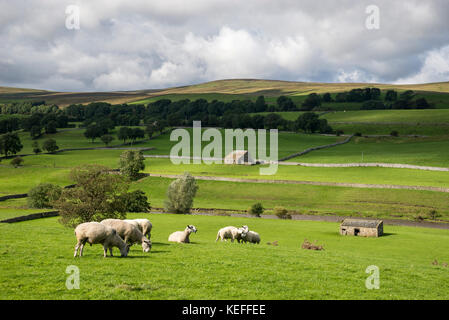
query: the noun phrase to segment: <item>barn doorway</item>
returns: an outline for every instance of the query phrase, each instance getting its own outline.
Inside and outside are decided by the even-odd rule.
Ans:
[[[354,231],[354,236],[358,236],[359,232],[360,234],[360,229],[355,228]]]

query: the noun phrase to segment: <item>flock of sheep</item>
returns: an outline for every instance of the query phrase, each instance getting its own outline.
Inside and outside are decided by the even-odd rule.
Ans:
[[[136,243],[140,243],[144,252],[149,252],[152,246],[151,235],[152,223],[147,219],[122,220],[118,219],[106,219],[100,222],[88,222],[78,225],[75,229],[75,234],[77,239],[77,243],[75,247],[74,257],[83,255],[83,248],[86,243],[93,244],[102,244],[104,251],[104,257],[107,257],[107,249],[112,257],[112,247],[118,247],[122,257],[127,257],[130,246]],[[230,238],[232,243],[235,239],[238,243],[245,242],[260,244],[260,235],[256,232],[249,230],[248,226],[243,226],[239,228],[232,226],[228,226],[219,230],[217,234],[216,240],[226,241]],[[180,243],[190,243],[190,233],[197,233],[197,228],[192,225],[188,225],[184,231],[177,231],[169,235],[168,241]]]

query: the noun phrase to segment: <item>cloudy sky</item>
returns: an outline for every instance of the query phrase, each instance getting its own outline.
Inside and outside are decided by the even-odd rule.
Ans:
[[[445,0],[256,0],[140,0],[127,1],[105,0],[67,1],[63,0],[0,0],[0,85],[66,91],[99,91],[161,88],[229,78],[250,78],[328,82],[365,82],[416,83],[449,81],[449,1]],[[366,20],[373,21],[366,9],[370,4],[379,7],[379,29],[366,28]],[[72,25],[76,21],[66,10],[69,5],[78,5],[80,29],[67,29],[66,24]]]

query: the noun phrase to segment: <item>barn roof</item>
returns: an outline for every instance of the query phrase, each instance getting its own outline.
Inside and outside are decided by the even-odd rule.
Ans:
[[[342,222],[341,226],[354,227],[377,228],[383,221],[381,220],[373,220],[353,219],[346,219]]]
[[[233,151],[226,156],[227,157],[241,157],[247,154],[249,152],[246,150],[235,150]]]

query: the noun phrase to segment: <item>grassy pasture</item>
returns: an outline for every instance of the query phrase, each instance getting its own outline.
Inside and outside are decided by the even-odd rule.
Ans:
[[[288,161],[294,161],[310,163],[361,163],[365,162],[396,163],[411,164],[415,165],[449,167],[449,140],[445,137],[417,138],[391,137],[379,137],[375,138],[355,137],[348,143],[334,148],[318,150],[290,160]]]
[[[326,119],[333,128],[342,130],[348,134],[359,132],[365,135],[388,135],[394,130],[398,131],[400,135],[428,135],[432,136],[439,135],[449,135],[449,110],[445,109],[430,109],[428,110],[373,110],[337,112],[326,113],[320,116]],[[276,112],[284,118],[292,121],[296,120],[302,112]]]
[[[148,217],[154,225],[152,234],[153,246],[151,253],[145,253],[136,245],[132,247],[128,258],[113,257],[103,258],[101,245],[86,246],[83,258],[73,258],[73,249],[76,241],[72,229],[65,228],[58,223],[56,217],[12,224],[1,224],[0,261],[0,299],[448,299],[449,280],[446,267],[431,265],[436,258],[440,263],[449,261],[449,234],[447,230],[420,229],[401,227],[385,227],[386,236],[379,238],[342,237],[338,233],[338,224],[334,223],[181,215],[152,215],[132,214],[131,218]],[[229,243],[215,243],[216,231],[223,226],[244,224],[260,233],[262,238],[261,245]],[[198,233],[191,236],[192,243],[187,245],[167,243],[168,235],[174,231],[183,229],[188,224],[194,224],[198,229]],[[369,265],[378,265],[380,272],[380,290],[366,290],[365,281],[369,275],[364,272]],[[67,290],[65,285],[67,277],[66,268],[72,264],[80,269],[80,290]],[[305,238],[325,245],[325,251],[304,250],[299,247]],[[280,246],[270,246],[265,243],[276,240]],[[29,234],[33,234],[33,248],[30,248]]]
[[[280,205],[305,213],[372,216],[381,217],[395,217],[411,219],[417,214],[425,215],[433,208],[443,215],[442,219],[449,219],[449,210],[447,206],[449,198],[448,193],[422,191],[379,189],[364,189],[340,187],[299,185],[246,183],[209,181],[199,181],[200,190],[195,200],[195,207],[246,210],[250,205],[261,201],[266,208],[273,208]],[[449,173],[431,172],[414,170],[375,168],[330,168],[319,170],[323,168],[280,167],[277,176],[259,176],[258,166],[206,165],[172,165],[169,159],[160,159],[148,158],[146,162],[146,172],[168,174],[181,174],[187,170],[194,175],[242,178],[251,179],[276,179],[333,182],[385,183],[409,185],[448,186]],[[55,155],[30,156],[25,158],[25,166],[18,168],[7,166],[0,166],[0,195],[23,193],[40,183],[49,182],[64,186],[73,183],[69,178],[69,172],[72,167],[86,163],[94,163],[106,165],[112,168],[116,168],[121,150],[86,151],[68,152]],[[140,189],[147,193],[153,206],[162,208],[166,195],[166,191],[171,179],[149,177],[133,183],[130,189]],[[0,206],[4,211],[27,208],[23,199],[1,201]]]

